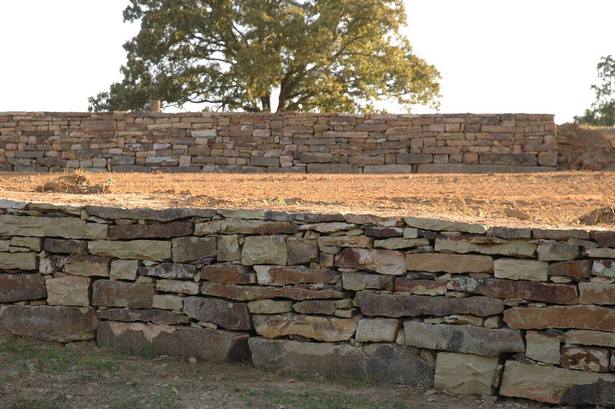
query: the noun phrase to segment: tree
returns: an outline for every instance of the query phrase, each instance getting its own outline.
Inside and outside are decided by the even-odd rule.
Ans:
[[[403,0],[131,0],[124,12],[124,21],[140,21],[140,32],[124,45],[128,60],[121,69],[123,80],[110,86],[110,90],[90,99],[90,110],[140,110],[149,100],[158,99],[165,105],[180,106],[188,102],[205,104],[217,110],[271,111],[273,94],[277,94],[278,111],[369,111],[374,109],[373,101],[392,100],[404,105],[417,104],[437,105],[439,73],[436,68],[414,54],[408,38],[399,31],[407,23]]]
[[[597,67],[600,84],[594,84],[591,88],[596,92],[596,99],[589,109],[587,109],[583,115],[575,117],[575,121],[579,123],[592,125],[605,126],[610,126],[615,125],[615,56],[610,55],[602,57]]]

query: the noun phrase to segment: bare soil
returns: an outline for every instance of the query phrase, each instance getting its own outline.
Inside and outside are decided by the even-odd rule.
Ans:
[[[372,213],[382,215],[439,217],[506,225],[579,226],[581,217],[598,209],[615,209],[615,172],[572,171],[534,174],[370,175],[272,174],[228,174],[110,173],[18,174],[0,173],[0,198],[81,205],[85,204],[110,205],[129,207],[195,207],[250,208],[291,211]],[[613,217],[597,219],[596,224],[613,227]],[[70,187],[71,176],[77,186]]]
[[[512,408],[545,409],[546,406],[527,401],[506,399],[497,402],[494,397],[453,396],[435,391],[403,386],[350,383],[342,379],[320,379],[299,377],[262,371],[246,365],[228,364],[189,363],[185,360],[170,358],[146,358],[121,355],[102,350],[90,343],[60,345],[11,337],[0,332],[0,409],[226,409],[439,409],[444,408],[455,409]]]

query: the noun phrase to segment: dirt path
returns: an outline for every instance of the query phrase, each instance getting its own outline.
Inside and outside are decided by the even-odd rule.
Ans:
[[[561,172],[545,174],[428,175],[324,175],[268,174],[248,175],[226,174],[123,174],[114,173],[85,174],[86,183],[81,180],[74,188],[74,174],[68,175],[70,180],[58,181],[67,175],[57,174],[32,175],[22,174],[0,174],[0,197],[14,199],[79,204],[112,204],[124,206],[148,206],[241,207],[296,211],[343,212],[365,212],[387,215],[406,215],[446,217],[497,224],[523,224],[559,226],[579,224],[578,217],[598,208],[615,206],[615,172]],[[91,194],[71,194],[67,192],[91,191]]]
[[[403,386],[375,385],[348,383],[343,380],[307,379],[261,371],[249,366],[222,364],[192,363],[172,358],[141,358],[110,353],[89,344],[63,346],[15,338],[0,334],[0,409],[155,409],[205,408],[218,409],[285,409],[438,409],[517,408],[540,409],[547,407],[529,402],[508,400],[497,402],[491,397],[460,397]]]

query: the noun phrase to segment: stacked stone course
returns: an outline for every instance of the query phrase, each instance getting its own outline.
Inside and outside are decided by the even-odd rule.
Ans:
[[[540,171],[556,169],[558,156],[553,116],[533,114],[453,115],[407,115],[375,114],[371,115],[321,114],[186,113],[178,114],[133,113],[0,113],[0,171],[42,172],[81,168],[90,170],[192,172],[297,172],[322,173],[487,172]]]
[[[0,325],[13,334],[61,342],[71,342],[96,339],[101,346],[133,354],[166,354],[215,361],[251,361],[258,367],[441,388],[454,393],[519,397],[550,403],[601,404],[613,394],[615,373],[615,231],[597,231],[502,227],[414,217],[380,217],[364,214],[287,213],[258,210],[189,209],[126,209],[90,206],[80,207],[6,201],[0,201]]]

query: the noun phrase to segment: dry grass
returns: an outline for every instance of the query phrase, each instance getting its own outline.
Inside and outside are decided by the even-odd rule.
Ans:
[[[78,188],[65,188],[66,178],[74,178],[69,174],[0,174],[0,197],[13,199],[78,204],[111,204],[131,207],[146,206],[157,207],[174,206],[244,208],[260,208],[289,211],[347,212],[374,213],[384,215],[405,215],[445,217],[498,224],[578,225],[580,217],[598,209],[615,207],[615,172],[563,172],[540,174],[370,175],[264,174],[247,175],[235,174],[167,174],[81,173],[87,180],[85,192]],[[598,224],[613,225],[612,217],[598,220]]]

